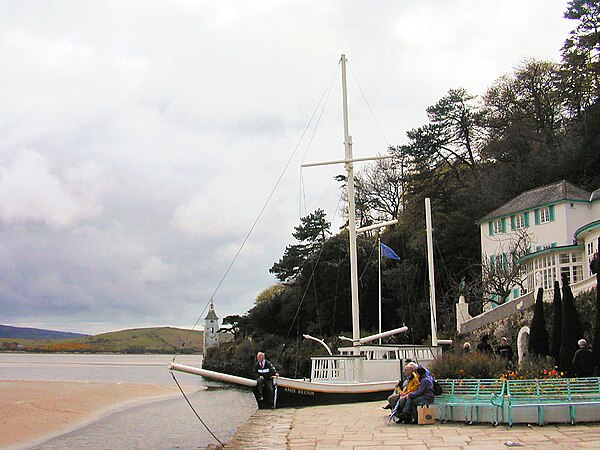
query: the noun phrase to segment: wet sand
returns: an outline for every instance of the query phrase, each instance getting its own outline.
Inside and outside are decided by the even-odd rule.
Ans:
[[[20,449],[33,446],[48,439],[74,430],[117,411],[148,402],[180,395],[176,386],[148,384],[89,382],[20,381],[0,381],[0,448]]]

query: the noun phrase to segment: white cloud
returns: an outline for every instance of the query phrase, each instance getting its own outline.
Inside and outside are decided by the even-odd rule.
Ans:
[[[153,282],[167,282],[176,279],[179,271],[177,267],[173,265],[165,263],[160,257],[153,255],[144,261],[140,271],[139,277],[142,281]]]
[[[95,202],[96,198],[98,176],[96,164],[84,162],[79,166],[68,169],[64,180],[49,171],[45,157],[38,153],[30,151],[20,151],[11,162],[0,167],[0,218],[4,221],[11,223],[22,223],[31,221],[44,223],[54,228],[59,228],[71,225],[82,219],[98,215],[101,210],[100,205]]]

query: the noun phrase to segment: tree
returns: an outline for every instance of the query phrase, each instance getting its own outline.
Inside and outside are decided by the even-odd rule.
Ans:
[[[574,370],[572,362],[574,354],[578,348],[578,341],[582,336],[583,332],[580,318],[575,305],[573,295],[570,287],[568,278],[563,274],[562,280],[563,308],[563,318],[561,340],[561,347],[559,357],[560,367],[568,376],[574,376]]]
[[[548,334],[546,328],[546,323],[544,314],[543,293],[543,289],[539,288],[537,292],[535,307],[530,329],[530,334],[528,347],[530,354],[544,356],[549,354]]]
[[[577,27],[570,32],[570,37],[566,40],[562,50],[563,62],[562,68],[563,80],[563,89],[567,97],[567,104],[572,113],[578,117],[582,116],[586,109],[597,100],[600,89],[600,6],[596,0],[572,0],[568,4],[564,17],[568,19],[580,21]]]
[[[237,340],[239,336],[245,337],[246,333],[246,329],[247,321],[246,317],[238,315],[230,315],[223,318],[222,327],[217,332],[225,332],[232,333],[234,337],[234,340]],[[223,327],[223,325],[231,325],[228,327]]]
[[[325,212],[321,209],[317,209],[315,212],[301,218],[301,224],[293,229],[296,231],[291,235],[298,240],[299,244],[291,245],[287,246],[283,256],[278,263],[275,263],[269,271],[277,276],[275,277],[283,283],[292,281],[299,275],[302,270],[303,266],[311,256],[315,256],[329,234],[331,224],[327,221]]]
[[[491,303],[500,304],[504,303],[514,287],[519,285],[523,290],[523,276],[526,271],[526,265],[518,263],[518,260],[528,254],[531,247],[531,238],[525,229],[516,229],[514,238],[507,242],[505,247],[501,244],[499,254],[491,258],[486,255],[482,262],[482,274],[481,289],[484,299]]]
[[[559,363],[561,345],[562,325],[563,321],[561,292],[559,282],[555,281],[554,283],[553,310],[552,344],[551,349],[551,354],[554,358],[557,366]]]
[[[552,148],[556,142],[556,137],[563,124],[564,118],[562,103],[563,99],[561,92],[558,88],[560,78],[558,65],[552,62],[530,59],[517,68],[514,74],[501,76],[487,91],[483,97],[485,122],[489,130],[493,145],[487,147],[485,153],[487,157],[504,160],[519,160],[525,155],[542,147]],[[511,145],[498,145],[503,141]]]
[[[370,216],[371,221],[389,220],[397,218],[401,212],[402,203],[404,178],[402,157],[398,160],[378,160],[373,164],[365,165],[363,169],[356,174],[355,178],[356,180],[355,187],[359,197],[362,198],[366,211],[363,213]]]
[[[480,151],[485,141],[485,131],[480,122],[480,113],[474,102],[475,97],[468,94],[465,89],[452,89],[434,105],[427,108],[429,123],[416,129],[406,132],[411,142],[403,148],[403,152],[408,155],[408,162],[413,172],[422,175],[426,174],[435,175],[438,182],[450,176],[461,182],[465,172],[473,174],[472,170],[477,166],[480,158]]]
[[[255,304],[258,304],[262,302],[268,301],[280,295],[282,291],[289,288],[288,286],[281,284],[275,284],[265,289],[259,294],[255,300]]]

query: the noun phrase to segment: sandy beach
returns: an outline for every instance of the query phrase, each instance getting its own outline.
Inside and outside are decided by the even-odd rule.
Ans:
[[[0,448],[18,449],[31,447],[52,437],[74,430],[102,417],[138,404],[179,395],[178,387],[169,385],[147,384],[89,382],[20,381],[0,381]]]

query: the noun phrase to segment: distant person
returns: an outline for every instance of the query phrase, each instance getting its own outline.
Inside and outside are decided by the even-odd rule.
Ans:
[[[393,394],[388,397],[388,404],[382,408],[385,409],[393,410],[397,403],[402,398],[400,405],[398,405],[398,410],[401,411],[404,405],[405,399],[404,395],[417,390],[419,385],[419,379],[415,372],[418,366],[415,362],[408,362],[403,369],[404,377],[405,375],[404,382],[399,381]]]
[[[264,352],[257,352],[256,361],[254,368],[254,372],[257,377],[257,385],[255,393],[256,399],[259,406],[264,405],[270,408],[274,408],[274,391],[273,376],[277,377],[278,374],[273,364],[265,358]]]
[[[471,351],[471,346],[470,342],[465,342],[462,347],[462,349],[461,353],[464,355],[469,354]]]
[[[493,350],[491,346],[488,341],[489,341],[489,335],[485,334],[481,337],[481,340],[478,345],[477,344],[476,350],[482,353],[491,354],[493,354]]]
[[[511,346],[510,346],[506,337],[502,337],[499,345],[496,350],[496,353],[507,362],[507,366],[508,365],[512,364],[513,360],[513,350]]]
[[[433,404],[435,396],[433,389],[433,379],[427,375],[426,369],[422,367],[417,367],[416,372],[420,381],[418,389],[415,391],[401,396],[401,399],[405,397],[405,401],[400,418],[405,423],[417,423],[417,406]]]
[[[574,367],[576,377],[590,377],[594,375],[594,370],[595,368],[592,350],[588,347],[586,339],[581,339],[577,342],[580,348],[575,352],[572,362]]]

